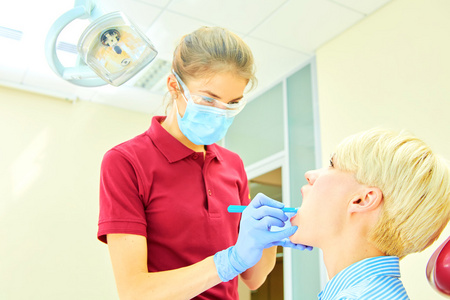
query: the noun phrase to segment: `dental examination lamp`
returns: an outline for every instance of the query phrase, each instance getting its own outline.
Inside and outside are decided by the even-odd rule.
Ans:
[[[103,14],[93,0],[75,0],[74,8],[65,13],[57,19],[48,32],[45,45],[46,58],[52,70],[62,78],[76,85],[90,87],[110,84],[114,86],[119,86],[128,80],[150,63],[156,57],[157,52],[149,39],[121,12],[115,12]],[[75,19],[88,19],[92,21],[79,38],[77,46],[78,54],[76,65],[72,67],[64,67],[56,54],[56,45],[58,37],[62,30]]]

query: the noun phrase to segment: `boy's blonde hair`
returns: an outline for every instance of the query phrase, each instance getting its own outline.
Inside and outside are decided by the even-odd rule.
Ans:
[[[246,43],[237,35],[224,28],[218,27],[202,27],[183,37],[174,52],[172,68],[186,84],[193,78],[205,78],[221,72],[234,72],[236,75],[248,80],[252,89],[256,83],[254,60],[252,52]]]
[[[358,182],[363,184],[380,188],[383,194],[382,209],[377,223],[369,234],[368,238],[379,250],[388,255],[393,255],[401,258],[408,254],[422,251],[436,240],[450,219],[450,173],[448,165],[439,157],[421,140],[406,132],[397,132],[380,129],[373,129],[348,137],[337,148],[334,160],[335,166],[340,169],[354,173]]]

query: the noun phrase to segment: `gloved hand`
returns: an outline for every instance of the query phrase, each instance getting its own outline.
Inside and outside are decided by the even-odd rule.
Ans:
[[[293,243],[287,238],[280,241],[273,243],[273,246],[278,245],[276,246],[288,247],[299,250],[306,250],[310,251],[314,248],[313,247],[304,245],[302,244],[297,244]]]
[[[296,226],[272,233],[269,229],[273,226],[283,227],[288,218],[285,213],[280,209],[284,207],[284,204],[259,193],[242,213],[240,224],[240,229],[238,239],[235,245],[225,250],[216,253],[214,259],[219,276],[222,281],[229,281],[239,274],[252,267],[261,259],[262,255],[263,249],[273,246],[275,242],[280,241],[294,234],[297,229]]]
[[[271,245],[275,246],[275,245],[284,247],[288,247],[299,250],[306,250],[310,251],[314,248],[313,247],[301,244],[296,244],[291,242],[289,238],[285,238],[285,239],[278,241],[275,242]],[[273,232],[292,227],[290,220],[295,214],[296,213],[286,213],[287,217],[288,215],[288,219],[289,220],[285,221],[284,227],[273,226],[270,230]]]

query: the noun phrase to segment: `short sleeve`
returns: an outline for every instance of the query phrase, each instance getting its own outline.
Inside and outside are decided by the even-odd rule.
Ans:
[[[251,197],[248,185],[248,180],[246,172],[244,166],[243,161],[239,158],[240,164],[240,175],[242,184],[241,185],[239,193],[240,193],[241,205],[243,205],[248,206],[251,201]]]
[[[114,233],[131,234],[147,236],[147,227],[145,213],[145,208],[139,190],[140,182],[138,173],[130,160],[117,150],[113,149],[107,152],[103,158],[101,166],[100,179],[99,212],[98,231],[97,236],[100,241],[106,243],[106,235]]]

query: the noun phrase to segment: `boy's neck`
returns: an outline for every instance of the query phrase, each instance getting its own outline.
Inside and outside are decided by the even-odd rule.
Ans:
[[[348,243],[339,243],[346,246],[340,248],[336,247],[322,248],[323,256],[329,279],[331,279],[337,274],[344,269],[352,264],[367,258],[387,255],[380,251],[371,244],[366,241],[361,241],[353,240]]]

